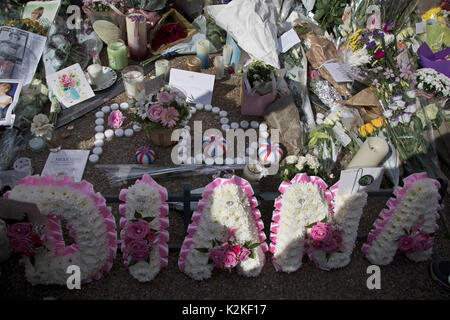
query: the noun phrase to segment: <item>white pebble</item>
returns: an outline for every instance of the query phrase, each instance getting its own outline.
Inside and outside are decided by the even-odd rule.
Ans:
[[[103,118],[105,114],[103,113],[105,112],[100,111],[95,114],[96,118]]]
[[[103,140],[105,136],[104,133],[100,132],[98,133],[96,133],[95,136],[95,140]]]
[[[195,107],[197,110],[203,110],[204,106],[202,103],[197,103]]]
[[[114,131],[111,129],[107,129],[104,133],[105,137],[108,139],[109,139],[114,136]]]
[[[102,140],[95,140],[94,142],[94,146],[97,147],[103,147],[104,143],[104,141]]]
[[[255,129],[259,127],[259,123],[256,121],[251,121],[250,126],[251,124],[251,127]]]
[[[95,154],[93,154],[89,156],[89,161],[92,163],[97,163],[99,160],[99,156]]]
[[[212,111],[214,114],[219,114],[220,110],[220,108],[218,107],[214,107],[213,106]]]
[[[244,129],[248,128],[249,124],[249,122],[245,120],[244,120],[240,122],[240,126]]]
[[[99,125],[95,127],[95,131],[98,132],[103,132],[104,130],[104,126],[103,125]]]
[[[205,164],[208,165],[213,165],[214,163],[214,159],[210,157],[206,157],[208,158],[205,158]]]
[[[130,137],[133,136],[134,132],[133,129],[126,129],[124,132],[124,133],[126,137]]]
[[[129,104],[126,102],[124,102],[120,104],[120,110],[125,111],[129,109]]]
[[[115,130],[115,136],[120,137],[122,137],[124,133],[123,129],[119,129],[121,128]]]
[[[216,157],[215,160],[214,160],[217,165],[223,165],[224,161],[225,160],[221,157]]]
[[[227,118],[221,118],[220,121],[221,124],[228,124],[229,123],[229,119]]]
[[[98,125],[103,125],[104,123],[104,119],[102,118],[98,118],[95,120],[95,124]]]
[[[220,111],[219,114],[220,117],[226,117],[228,115],[227,111]]]
[[[95,147],[92,152],[94,153],[92,154],[98,155],[102,154],[103,150],[102,147]]]
[[[230,125],[226,124],[223,124],[221,127],[222,131],[225,131],[230,129]]]
[[[239,128],[239,124],[236,122],[232,122],[231,124],[231,128],[234,129],[238,129]]]
[[[140,132],[142,128],[141,125],[137,124],[134,124],[133,127],[133,131],[136,132]]]
[[[111,106],[111,110],[115,110],[119,109],[119,104],[115,103],[114,102]]]
[[[212,105],[208,104],[204,106],[205,111],[211,111],[212,109]]]
[[[105,113],[105,114],[110,112],[111,110],[112,109],[108,106],[103,106],[105,107],[102,107],[101,111]]]

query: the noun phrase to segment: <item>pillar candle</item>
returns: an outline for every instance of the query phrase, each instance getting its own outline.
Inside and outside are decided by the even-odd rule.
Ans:
[[[201,61],[201,69],[208,69],[209,67],[209,55],[210,45],[208,40],[204,39],[200,40],[198,40],[196,44],[197,48],[196,50],[197,54],[197,56]]]
[[[388,145],[385,140],[377,137],[368,137],[360,148],[349,164],[346,169],[365,168],[378,166],[388,153],[389,149]]]
[[[168,60],[164,59],[160,59],[155,62],[155,73],[156,77],[161,76],[159,75],[164,75],[164,81],[167,82],[169,81],[170,68],[170,64]]]
[[[224,60],[223,56],[216,56],[214,59],[215,70],[217,79],[222,79],[224,76]]]
[[[224,66],[226,67],[230,66],[231,62],[232,52],[233,54],[233,49],[231,45],[227,44],[223,46],[223,52]]]
[[[122,75],[125,89],[127,96],[130,98],[136,97],[144,88],[144,71],[142,67],[135,65],[126,67],[122,72]]]
[[[111,68],[116,70],[120,70],[127,66],[128,62],[127,49],[123,40],[119,39],[109,43],[107,49],[109,64]]]
[[[126,24],[128,45],[130,52],[130,56],[133,60],[137,61],[141,61],[145,59],[147,55],[147,30],[146,19],[144,15],[139,13],[135,13],[127,15],[126,20]]]

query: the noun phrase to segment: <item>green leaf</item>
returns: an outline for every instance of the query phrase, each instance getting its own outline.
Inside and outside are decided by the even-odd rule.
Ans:
[[[142,219],[150,223],[154,220],[155,217],[146,217]]]
[[[128,263],[128,267],[130,267],[134,265],[139,261],[135,260],[131,260],[129,264]]]
[[[327,222],[328,218],[329,217],[325,217],[325,218],[320,221],[320,222],[325,223]]]
[[[142,217],[142,216],[139,212],[135,211],[134,217],[137,219],[141,219]]]
[[[261,243],[251,243],[248,247],[247,245],[248,250],[249,248],[250,250],[255,248],[261,245]]]
[[[254,255],[253,250],[249,256],[249,258],[250,258],[254,259]]]
[[[209,250],[211,249],[207,248],[196,248],[194,249],[202,253],[209,253]]]

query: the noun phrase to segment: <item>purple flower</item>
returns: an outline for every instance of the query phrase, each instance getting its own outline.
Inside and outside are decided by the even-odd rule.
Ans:
[[[381,86],[377,79],[375,79],[372,81],[372,85],[376,87],[377,88],[379,88]]]
[[[366,45],[367,50],[368,49],[374,46],[375,46],[376,42],[375,44],[375,41],[370,41],[372,42],[368,42]]]
[[[394,73],[392,69],[386,69],[386,71],[382,74],[388,79],[393,78],[395,77]]]

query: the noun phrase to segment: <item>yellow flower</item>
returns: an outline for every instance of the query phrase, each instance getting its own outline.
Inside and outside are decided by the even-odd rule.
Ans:
[[[359,129],[359,133],[360,131],[361,136],[365,138],[367,135],[367,133],[365,129],[365,125],[361,126]]]
[[[436,7],[427,11],[426,13],[422,15],[422,19],[425,21],[427,21],[431,19],[434,19],[438,21],[443,20],[443,18],[439,16],[443,15],[441,13],[441,9],[440,7]]]
[[[381,128],[384,127],[384,119],[382,118],[379,118],[371,120],[371,124],[375,127],[377,128]]]
[[[370,135],[374,133],[374,128],[371,123],[368,123],[364,126],[366,127],[365,129],[368,135]]]

